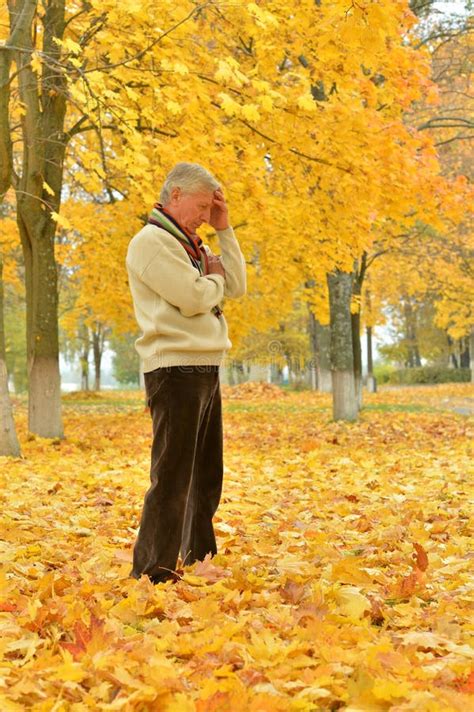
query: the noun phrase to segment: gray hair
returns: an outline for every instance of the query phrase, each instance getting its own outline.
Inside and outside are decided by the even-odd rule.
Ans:
[[[212,192],[221,186],[219,183],[206,168],[196,163],[180,162],[173,167],[166,177],[160,193],[160,204],[165,205],[171,200],[171,192],[174,187],[180,187],[184,193],[195,193],[201,191],[207,191]]]

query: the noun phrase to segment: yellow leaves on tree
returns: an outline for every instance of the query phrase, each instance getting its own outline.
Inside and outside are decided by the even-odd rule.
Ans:
[[[408,227],[415,217],[435,221],[440,199],[447,198],[448,185],[434,184],[438,168],[432,142],[406,128],[402,113],[414,101],[432,92],[429,54],[407,42],[417,20],[406,5],[389,2],[348,7],[342,0],[318,5],[309,0],[297,4],[289,14],[286,4],[279,1],[266,8],[260,2],[234,6],[180,4],[125,1],[100,3],[93,0],[81,14],[67,4],[68,24],[64,38],[58,45],[68,87],[66,193],[70,201],[126,200],[135,216],[145,214],[155,199],[164,174],[177,161],[199,158],[223,181],[244,254],[249,256],[249,293],[245,300],[246,320],[231,303],[227,312],[236,325],[236,345],[252,327],[271,327],[282,313],[291,311],[294,291],[310,277],[321,288],[330,269],[351,269],[354,259],[392,228]],[[54,215],[60,228],[66,229],[66,211]],[[113,269],[100,272],[103,282],[114,275]],[[70,223],[72,231],[83,232],[81,224]],[[38,46],[36,62],[45,63]],[[134,234],[130,222],[123,231]],[[324,302],[322,292],[314,300]],[[17,103],[12,113],[22,111]],[[284,263],[285,271],[274,269]]]

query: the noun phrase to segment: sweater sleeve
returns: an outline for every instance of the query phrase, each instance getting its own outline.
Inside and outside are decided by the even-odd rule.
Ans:
[[[147,260],[143,267],[143,259],[140,259],[141,268],[137,269],[138,265],[134,264],[133,251],[127,259],[128,267],[134,271],[147,286],[171,304],[178,308],[183,315],[189,317],[202,313],[208,312],[223,299],[224,291],[224,276],[217,274],[200,276],[198,271],[193,267],[183,247],[173,238],[173,241],[160,240],[159,244],[155,242],[155,250],[151,258]]]
[[[246,294],[247,287],[246,280],[246,266],[245,259],[233,230],[231,226],[225,230],[217,231],[221,253],[221,261],[225,271],[225,278],[224,295],[230,298],[237,298]]]

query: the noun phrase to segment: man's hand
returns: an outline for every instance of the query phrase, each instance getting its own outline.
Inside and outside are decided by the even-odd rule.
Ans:
[[[229,228],[229,222],[228,209],[221,189],[219,187],[214,193],[213,203],[211,209],[209,223],[215,230],[223,230]]]
[[[212,254],[213,255],[208,255],[209,274],[220,274],[225,278],[225,271],[221,261],[220,257]]]

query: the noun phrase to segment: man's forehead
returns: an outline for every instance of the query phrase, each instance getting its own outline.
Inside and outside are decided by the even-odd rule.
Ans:
[[[213,192],[209,191],[197,191],[192,193],[192,197],[200,201],[212,203],[213,197]]]

